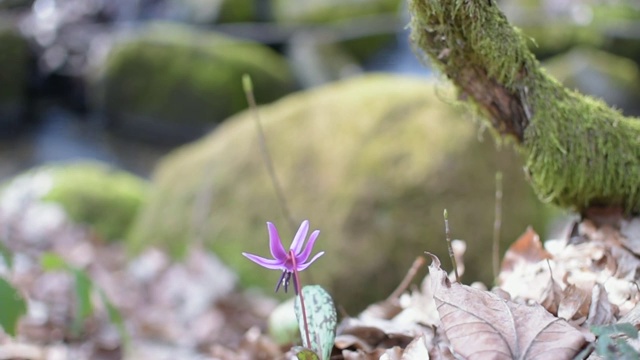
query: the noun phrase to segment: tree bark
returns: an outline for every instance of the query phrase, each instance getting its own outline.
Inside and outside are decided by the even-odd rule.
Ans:
[[[601,101],[567,89],[546,74],[527,47],[527,39],[508,22],[493,0],[408,0],[411,14],[411,40],[417,52],[428,60],[454,83],[462,99],[469,100],[476,112],[487,121],[497,138],[513,142],[526,158],[526,169],[534,189],[542,200],[584,213],[591,207],[621,207],[626,214],[640,214],[640,123],[638,119],[625,117]]]

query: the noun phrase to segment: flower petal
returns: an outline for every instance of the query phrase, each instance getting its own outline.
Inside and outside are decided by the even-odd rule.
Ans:
[[[304,220],[301,224],[295,236],[291,245],[290,249],[293,250],[295,254],[299,254],[302,248],[303,244],[308,232],[309,226],[309,222],[308,220]]]
[[[298,265],[298,271],[302,271],[306,269],[308,267],[316,260],[321,256],[324,255],[324,251],[321,251],[312,258],[309,262]]]
[[[319,230],[315,230],[310,236],[306,246],[302,252],[301,254],[296,253],[296,263],[299,265],[305,263],[309,257],[312,251],[315,241],[318,236],[320,232]]]
[[[243,251],[242,255],[246,257],[250,260],[263,267],[270,269],[282,269],[283,267],[283,262],[275,259],[267,259],[253,254],[245,253]]]
[[[269,241],[270,251],[273,257],[278,260],[282,261],[286,259],[287,255],[283,246],[276,227],[271,222],[267,222],[268,231],[269,235]]]

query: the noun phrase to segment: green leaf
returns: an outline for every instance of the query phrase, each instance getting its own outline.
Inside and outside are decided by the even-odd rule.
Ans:
[[[317,354],[311,350],[307,348],[306,348],[298,346],[292,348],[293,353],[295,353],[297,359],[300,360],[319,360],[319,358]]]
[[[131,345],[130,338],[128,333],[121,313],[113,304],[108,298],[102,289],[98,289],[98,292],[106,308],[109,319],[116,327],[121,338],[124,344],[125,352],[129,350]]]
[[[0,277],[0,325],[6,333],[12,336],[16,336],[16,329],[19,318],[26,313],[26,303],[16,288],[4,279]]]
[[[40,263],[44,271],[52,271],[63,270],[68,268],[68,266],[64,260],[59,255],[52,253],[49,252],[41,254]]]
[[[92,281],[85,272],[79,269],[70,268],[70,270],[74,276],[75,282],[76,315],[72,326],[73,332],[78,336],[84,327],[84,321],[93,314],[93,308],[91,300]]]
[[[333,301],[330,295],[321,287],[317,285],[303,287],[301,293],[304,298],[307,322],[309,328],[311,344],[306,344],[313,350],[322,355],[321,359],[325,360],[329,359],[331,351],[333,347],[335,338],[335,329],[337,322],[337,316]],[[298,295],[295,305],[295,311],[301,333],[303,339],[306,339],[300,297]]]
[[[13,255],[12,253],[4,243],[0,240],[0,255],[3,259],[8,269],[11,269],[13,266]]]

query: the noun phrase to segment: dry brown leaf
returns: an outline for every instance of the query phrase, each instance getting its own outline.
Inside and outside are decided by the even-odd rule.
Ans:
[[[581,333],[566,322],[551,315],[540,305],[529,306],[504,300],[492,293],[475,289],[456,283],[451,283],[441,268],[438,258],[430,254],[433,261],[429,268],[430,275],[433,276],[433,292],[444,330],[455,352],[468,359],[572,359],[581,349],[586,342]]]
[[[402,355],[401,359],[404,360],[418,359],[429,360],[430,356],[428,347],[429,347],[424,336],[419,336],[414,339],[405,349]]]
[[[613,323],[617,314],[617,308],[609,302],[607,293],[604,287],[600,284],[595,284],[592,294],[588,317],[585,324],[589,326],[596,325],[604,325]]]
[[[511,245],[505,254],[501,267],[501,275],[503,273],[507,274],[515,269],[518,264],[525,263],[537,263],[546,259],[552,259],[552,255],[544,249],[537,233],[530,227],[528,227],[525,233],[515,242]]]
[[[558,310],[558,317],[569,321],[574,320],[578,325],[582,324],[589,314],[589,309],[591,302],[591,294],[584,289],[573,284],[570,284],[563,292],[561,301]]]
[[[542,295],[542,300],[540,303],[545,309],[555,316],[558,314],[559,305],[561,301],[563,292],[562,288],[553,278],[551,275],[547,287]],[[551,268],[549,271],[551,272]]]

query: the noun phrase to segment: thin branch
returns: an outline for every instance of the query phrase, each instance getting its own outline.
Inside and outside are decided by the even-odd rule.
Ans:
[[[386,299],[391,300],[395,300],[399,298],[401,294],[405,292],[411,282],[416,275],[420,268],[424,265],[426,261],[424,257],[418,256],[414,261],[412,265],[405,276],[402,281],[389,297]]]

